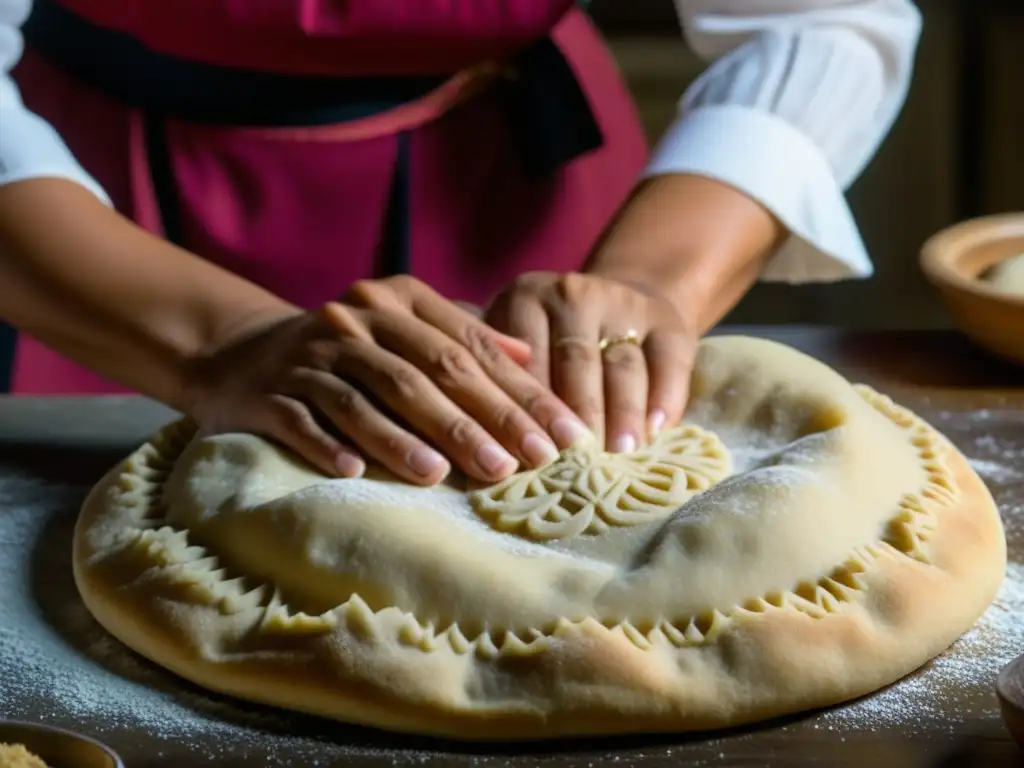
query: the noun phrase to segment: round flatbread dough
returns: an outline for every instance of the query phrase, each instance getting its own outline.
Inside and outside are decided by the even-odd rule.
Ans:
[[[999,262],[985,273],[984,279],[993,287],[1005,293],[1024,296],[1024,253]]]
[[[631,455],[610,455],[583,443],[550,465],[487,488],[413,488],[381,473],[362,479],[330,480],[259,437],[236,434],[199,438],[189,422],[173,423],[112,471],[90,494],[77,525],[74,554],[76,579],[87,607],[109,631],[133,649],[203,687],[243,698],[382,728],[467,739],[523,738],[718,728],[833,704],[885,687],[940,653],[973,624],[995,595],[1005,568],[1005,543],[998,513],[985,486],[949,442],[918,418],[870,389],[853,386],[826,366],[780,344],[740,337],[705,340],[697,358],[686,424],[665,430],[652,445]]]

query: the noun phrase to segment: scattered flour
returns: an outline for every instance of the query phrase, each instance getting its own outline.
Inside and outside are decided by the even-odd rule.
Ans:
[[[1004,484],[1024,480],[1024,431],[1018,428],[1016,439],[1008,439],[988,433],[974,438],[969,444],[963,447],[971,465],[982,478],[991,484]]]
[[[775,435],[752,429],[723,428],[721,424],[698,422],[700,426],[715,433],[729,451],[733,465],[733,474],[741,474],[762,465],[766,461],[793,444],[793,435]]]
[[[952,725],[972,714],[972,707],[963,707],[964,691],[972,693],[974,708],[995,709],[994,681],[1000,669],[1024,651],[1024,563],[1009,563],[1005,580],[996,600],[976,624],[953,647],[920,670],[885,690],[848,705],[825,712],[820,721],[833,730],[875,730],[896,725],[905,728],[924,727],[939,722]]]
[[[933,417],[933,423],[951,439],[967,456],[971,465],[989,487],[1002,514],[1008,539],[1024,536],[1024,495],[1020,490],[1020,484],[1024,482],[1024,411],[1005,409],[998,410],[984,409],[967,414],[958,412],[940,411]]]
[[[1024,650],[1024,562],[1009,562],[1003,585],[996,600],[975,626],[949,650],[922,669],[887,689],[850,705],[823,713],[821,722],[834,730],[880,729],[892,725],[912,729],[937,722],[954,723],[970,715],[972,709],[963,707],[961,691],[968,690],[975,693],[974,707],[995,710],[994,680],[1000,669]],[[1018,552],[1024,535],[1024,410],[986,410],[969,413],[942,411],[932,415],[931,421],[964,452],[975,470],[988,485],[1000,510],[1008,541],[1016,543]],[[961,702],[959,709],[950,705]]]
[[[985,459],[978,459],[974,458],[969,460],[971,467],[981,476],[983,480],[990,481],[994,483],[1002,483],[1013,482],[1022,478],[1021,473],[1016,469],[1001,463]]]
[[[127,650],[93,620],[77,596],[70,567],[70,542],[75,508],[82,498],[82,488],[56,487],[38,478],[5,476],[0,482],[0,717],[31,719],[78,729],[103,740],[104,735],[129,731],[146,733],[149,741],[175,745],[175,755],[188,747],[197,759],[245,752],[253,765],[334,765],[358,755],[397,755],[368,732],[350,728],[352,739],[338,738],[347,731],[341,726],[211,697]]]
[[[540,558],[566,558],[570,556],[521,537],[502,534],[482,520],[462,491],[442,486],[438,489],[429,489],[407,485],[398,482],[383,484],[366,479],[328,481],[299,491],[294,497],[324,501],[342,508],[347,504],[371,504],[375,506],[402,507],[410,509],[427,509],[436,513],[444,524],[451,523],[486,540],[491,544],[517,556]]]
[[[1002,410],[996,411],[984,409],[969,413],[938,411],[931,421],[964,452],[980,475],[995,482],[1010,482],[1024,478],[1024,410]]]

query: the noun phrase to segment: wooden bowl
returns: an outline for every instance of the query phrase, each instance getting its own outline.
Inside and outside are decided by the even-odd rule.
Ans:
[[[956,326],[976,344],[1002,358],[1024,365],[1024,297],[1002,293],[980,278],[987,270],[1002,260],[1024,253],[1024,214],[1006,214],[969,220],[940,231],[923,244],[920,262],[926,278],[939,292]]]
[[[19,721],[0,720],[0,742],[14,745],[21,744],[29,751],[41,759],[51,768],[126,768],[119,757],[108,747],[86,736],[62,729]]]
[[[1021,655],[1005,667],[998,677],[996,687],[1002,715],[1005,723],[1012,736],[1019,746],[1024,750],[1024,655]]]

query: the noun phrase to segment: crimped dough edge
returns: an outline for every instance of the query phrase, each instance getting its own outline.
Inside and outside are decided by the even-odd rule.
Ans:
[[[499,635],[465,636],[457,626],[432,629],[394,608],[373,613],[357,595],[323,616],[294,615],[276,599],[273,584],[250,584],[238,574],[222,573],[209,553],[190,552],[187,563],[174,562],[158,531],[144,522],[158,504],[162,484],[196,429],[187,419],[170,424],[107,475],[88,496],[75,531],[74,573],[86,606],[106,629],[134,650],[196,684],[228,695],[350,722],[425,735],[480,740],[699,730],[726,727],[840,703],[872,692],[903,677],[944,650],[969,628],[994,598],[1005,569],[1005,544],[1000,520],[988,490],[954,447],[925,422],[868,387],[857,387],[860,396],[909,435],[928,474],[926,487],[905,496],[893,513],[883,540],[858,548],[823,578],[794,585],[790,591],[753,596],[745,603],[648,627],[583,620]],[[190,579],[167,583],[160,573],[190,564]],[[114,546],[97,550],[92,543],[113,531]]]

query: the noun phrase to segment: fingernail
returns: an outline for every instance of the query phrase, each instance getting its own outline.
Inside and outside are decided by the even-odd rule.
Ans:
[[[339,475],[346,478],[355,478],[360,477],[365,473],[366,465],[360,458],[349,454],[341,454],[336,457],[334,464]]]
[[[529,433],[524,438],[522,442],[522,452],[525,459],[533,466],[541,466],[549,463],[557,459],[559,454],[557,447],[551,442],[544,437],[536,433]]]
[[[424,446],[420,446],[413,450],[409,455],[407,459],[407,463],[410,468],[419,475],[425,477],[432,475],[439,469],[446,466],[447,462],[441,455],[431,449]]]
[[[477,463],[487,474],[494,475],[502,474],[504,470],[512,468],[516,465],[516,460],[512,456],[496,443],[486,443],[476,450],[475,459]]]
[[[665,412],[659,409],[651,412],[648,418],[648,431],[650,436],[654,437],[661,431],[664,426],[666,418]]]
[[[626,433],[620,433],[613,439],[611,448],[613,453],[627,453],[635,451],[637,446],[637,440],[632,434]]]
[[[562,447],[569,447],[581,441],[592,437],[592,433],[579,421],[573,418],[567,417],[560,417],[551,422],[550,433],[556,444]]]

